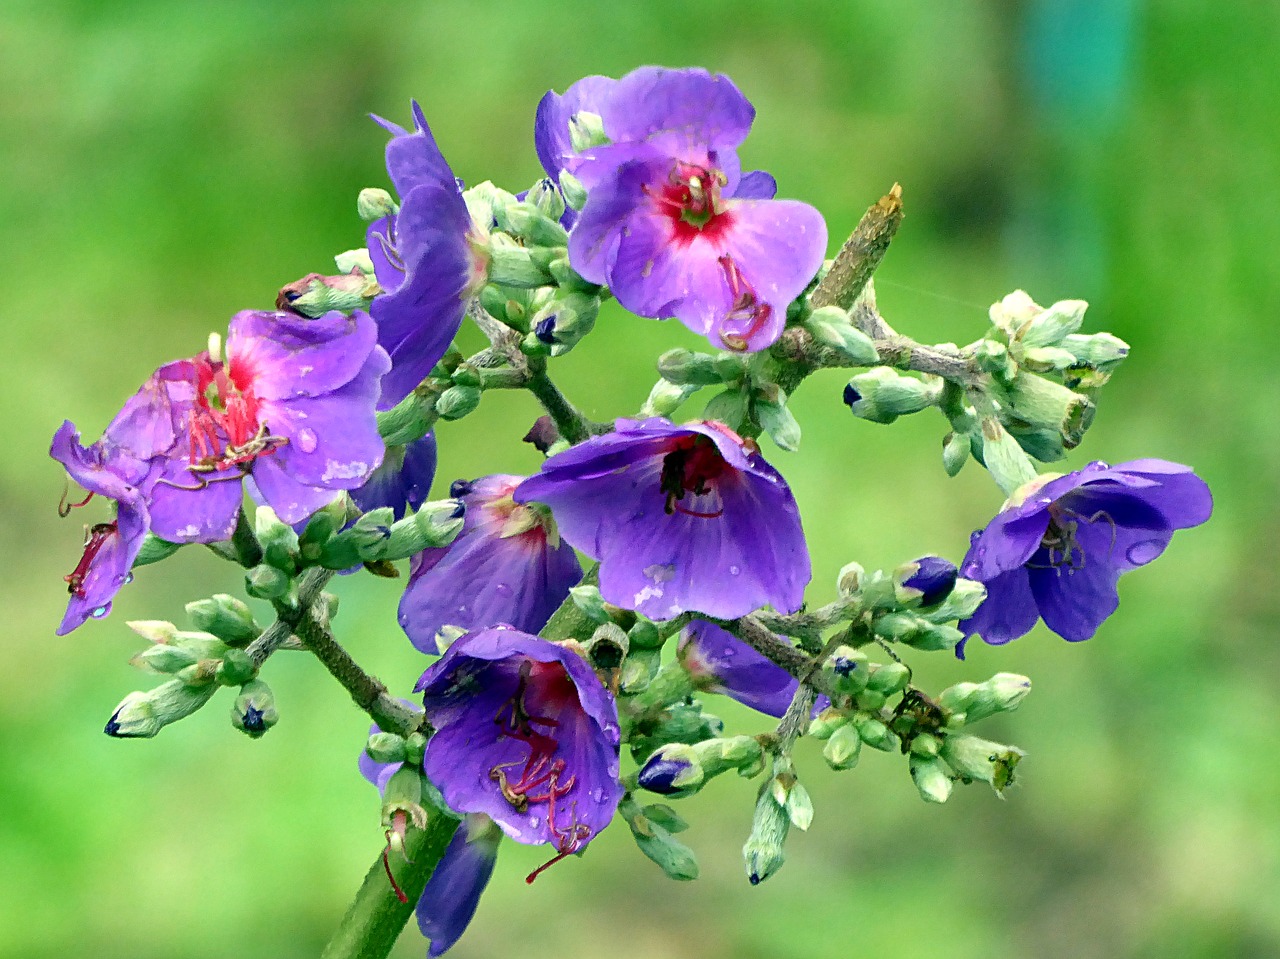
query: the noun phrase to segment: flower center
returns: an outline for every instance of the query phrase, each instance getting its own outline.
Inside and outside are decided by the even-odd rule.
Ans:
[[[754,288],[742,274],[738,266],[731,256],[723,255],[718,260],[724,273],[732,301],[731,309],[716,325],[716,331],[723,345],[729,350],[743,352],[749,348],[751,339],[764,328],[773,312],[769,304],[760,302]]]
[[[269,454],[286,442],[285,438],[271,436],[267,424],[260,421],[258,401],[254,392],[252,374],[239,366],[205,363],[199,370],[196,399],[187,417],[190,442],[189,467],[193,472],[213,472],[234,467],[247,468],[257,456]]]
[[[577,704],[576,688],[561,663],[537,663],[526,659],[521,664],[516,692],[499,710],[495,718],[500,737],[514,739],[527,745],[530,751],[525,759],[495,764],[488,773],[507,801],[517,812],[524,813],[532,803],[547,802],[547,823],[557,855],[525,878],[530,883],[549,866],[578,850],[590,836],[590,828],[578,820],[576,802],[569,804],[567,824],[559,808],[576,783],[576,775],[568,772],[565,760],[554,756],[559,744],[554,734],[560,725],[558,719],[532,714],[526,701],[531,691],[536,699],[558,715]],[[547,728],[547,732],[538,731],[537,726]]]
[[[644,192],[653,198],[658,208],[671,219],[677,239],[687,242],[700,234],[718,232],[730,219],[720,194],[727,181],[724,173],[711,167],[676,161],[664,182],[655,186],[645,185]]]
[[[727,465],[713,441],[706,436],[697,434],[675,439],[674,448],[664,456],[659,489],[665,494],[664,510],[669,515],[678,512],[699,518],[714,518],[723,514],[723,507],[710,511],[697,511],[682,505],[680,501],[689,493],[699,497],[714,491],[713,482],[726,470]]]
[[[89,569],[97,555],[108,540],[118,532],[117,522],[98,524],[87,528],[83,554],[75,569],[63,578],[68,585],[68,592],[80,598],[85,596],[83,585]]]

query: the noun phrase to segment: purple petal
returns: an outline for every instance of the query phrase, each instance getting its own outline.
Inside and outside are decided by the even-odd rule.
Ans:
[[[464,818],[427,882],[416,908],[416,914],[420,930],[430,941],[428,956],[434,958],[443,954],[458,941],[474,916],[480,898],[492,875],[502,834],[487,817],[477,814]]]
[[[1036,552],[1048,528],[1049,516],[1047,508],[1042,507],[1032,512],[1014,510],[1002,512],[995,517],[975,540],[961,564],[961,575],[984,582],[1004,572],[1019,568]]]
[[[648,140],[659,144],[674,157],[691,152],[737,147],[746,137],[754,118],[754,109],[733,83],[724,75],[713,75],[700,68],[676,69],[648,66],[633,71],[620,79],[600,111],[606,133],[614,141]]]
[[[96,551],[88,556],[88,566],[82,573],[82,580],[73,588],[64,617],[56,631],[57,635],[65,635],[81,625],[89,618],[105,616],[111,607],[111,602],[117,592],[129,580],[131,568],[140,548],[147,529],[146,509],[121,501],[113,530],[97,533],[103,537],[96,545]]]
[[[270,506],[277,514],[281,521],[291,525],[300,522],[334,501],[341,491],[341,487],[318,487],[309,485],[298,480],[281,461],[278,455],[268,455],[255,460],[252,478],[263,503]]]
[[[787,671],[720,627],[704,621],[695,620],[683,631],[679,644],[680,659],[699,688],[727,695],[749,707],[775,717],[781,717],[788,709],[799,682]]]
[[[335,311],[314,319],[303,318],[289,313],[246,311],[237,314],[231,319],[226,347],[228,365],[234,379],[252,379],[255,396],[260,400],[286,400],[329,393],[345,385],[366,369],[377,340],[377,327],[367,314],[357,311],[349,316]]]
[[[437,449],[434,433],[430,433],[406,446],[388,447],[382,463],[361,487],[350,491],[351,498],[364,513],[382,507],[392,508],[397,519],[403,518],[408,510],[417,510],[426,500],[435,474],[437,462]]]
[[[1119,600],[1116,588],[1121,569],[1109,561],[1111,538],[1109,528],[1104,524],[1082,524],[1074,533],[1076,542],[1083,551],[1083,556],[1073,562],[1042,568],[1050,564],[1032,565],[1027,571],[1031,590],[1046,626],[1063,638],[1073,642],[1091,638],[1102,622],[1116,610]]]
[[[454,175],[436,143],[418,103],[412,101],[415,131],[410,133],[377,117],[373,118],[396,136],[386,146],[386,167],[398,194],[403,197],[419,186],[446,184],[453,187],[455,180]]]
[[[1030,632],[1039,618],[1036,600],[1031,591],[1027,570],[1019,567],[984,581],[987,591],[987,596],[972,617],[958,623],[958,628],[968,637],[977,634],[989,645],[1003,645]],[[963,642],[957,649],[957,657],[963,658]]]
[[[146,465],[132,456],[128,451],[103,442],[86,447],[79,443],[80,433],[70,421],[65,421],[53,437],[49,455],[64,466],[71,478],[88,492],[117,500],[135,500],[140,496],[137,486],[147,474]]]
[[[765,171],[757,170],[743,174],[732,195],[734,199],[743,200],[769,200],[775,198],[777,191],[777,183],[775,178]]]
[[[583,78],[572,85],[561,95],[549,90],[541,100],[536,111],[534,134],[536,152],[544,169],[553,180],[557,180],[567,158],[574,154],[570,133],[570,122],[576,113],[583,111],[600,115],[605,102],[617,86],[616,79],[598,75]]]
[[[153,474],[148,491],[150,530],[160,538],[177,543],[208,543],[226,540],[231,537],[243,498],[241,473],[235,469],[206,473],[191,472],[185,458],[162,458],[153,462]]]

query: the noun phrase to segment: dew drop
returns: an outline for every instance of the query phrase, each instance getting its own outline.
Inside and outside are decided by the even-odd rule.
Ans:
[[[1136,566],[1145,565],[1158,557],[1164,548],[1164,543],[1159,540],[1148,540],[1136,543],[1130,546],[1126,552],[1126,558],[1128,562]]]
[[[107,603],[92,610],[90,615],[96,619],[101,619],[108,615],[111,609],[111,603]]]
[[[496,594],[504,598],[508,598],[513,595],[513,591],[512,587],[504,583],[499,583],[494,588]]]
[[[125,575],[123,582],[126,585],[134,581],[134,573],[130,572]]]
[[[313,430],[306,428],[299,430],[295,437],[298,448],[304,453],[310,453],[314,452],[317,446],[317,437]]]
[[[740,575],[741,569],[736,565],[731,565],[729,568],[729,573],[734,576]]]
[[[398,615],[398,619],[399,623],[402,627],[407,627],[409,620],[408,614],[404,612],[400,612]]]
[[[533,816],[535,817],[531,817],[529,821],[531,828],[536,829],[540,826],[541,820],[539,817]]]

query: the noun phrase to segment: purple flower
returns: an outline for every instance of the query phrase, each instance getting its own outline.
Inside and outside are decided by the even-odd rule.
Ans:
[[[902,586],[921,592],[919,606],[928,607],[941,603],[951,592],[955,585],[958,571],[956,566],[945,558],[929,555],[913,561],[918,569],[903,581]]]
[[[608,285],[623,307],[646,317],[675,317],[719,346],[736,351],[758,351],[774,343],[783,328],[787,307],[812,279],[825,256],[827,233],[821,214],[806,203],[772,200],[776,185],[767,173],[741,174],[736,149],[748,134],[755,110],[728,78],[701,70],[643,67],[614,82],[600,77],[586,78],[560,98],[551,93],[542,101],[536,132],[539,154],[550,173],[562,163],[588,188],[588,199],[568,241],[571,264],[586,280]],[[599,114],[610,143],[566,159],[569,120],[582,109]]]
[[[427,882],[415,910],[420,930],[430,941],[428,956],[434,959],[444,953],[457,942],[473,918],[481,896],[492,875],[502,834],[490,818],[483,814],[466,815]]]
[[[739,617],[768,604],[785,613],[799,609],[811,570],[797,506],[783,478],[761,458],[756,446],[715,421],[678,426],[660,417],[639,421],[619,418],[613,433],[590,439],[544,461],[541,473],[525,481],[515,492],[515,502],[539,501],[551,507],[564,539],[600,562],[600,592],[607,602],[664,621],[689,610],[724,619]]]
[[[999,645],[1025,635],[1041,617],[1051,630],[1070,642],[1088,639],[1118,606],[1117,582],[1121,574],[1151,562],[1165,550],[1174,530],[1196,526],[1209,519],[1213,499],[1207,486],[1189,467],[1157,459],[1142,459],[1111,467],[1097,461],[1074,473],[1033,482],[1017,492],[1002,511],[974,538],[960,569],[963,576],[984,582],[988,595],[973,617],[958,624],[966,637],[956,649],[962,659],[964,642],[976,633],[988,644]]]
[[[437,445],[433,432],[404,446],[388,447],[382,463],[358,489],[350,491],[351,498],[363,513],[385,507],[392,508],[397,519],[403,518],[408,510],[416,511],[425,502],[436,471],[437,459]]]
[[[148,518],[145,499],[138,485],[147,478],[148,466],[105,438],[87,448],[80,444],[78,432],[72,423],[65,421],[53,437],[50,455],[64,466],[72,479],[90,494],[80,505],[85,505],[95,494],[116,501],[116,515],[113,521],[87,526],[82,556],[75,568],[65,578],[71,598],[56,634],[64,635],[83,624],[89,617],[100,618],[108,614],[115,594],[131,577],[130,571],[147,530]],[[65,513],[72,507],[68,505],[59,510]]]
[[[339,491],[360,487],[382,460],[383,449],[374,414],[380,379],[389,365],[368,315],[332,313],[310,320],[288,313],[244,311],[231,319],[224,364],[206,353],[162,366],[127,404],[105,433],[103,441],[149,463],[150,474],[142,487],[148,504],[150,531],[171,542],[213,542],[230,537],[242,499],[241,478],[251,476],[258,498],[271,506],[285,523],[296,523],[331,501]]]
[[[525,844],[550,844],[557,851],[551,863],[581,850],[610,820],[624,791],[619,782],[619,730],[615,700],[581,656],[568,648],[513,629],[499,627],[470,633],[458,640],[424,674],[415,688],[423,693],[426,715],[436,731],[425,747],[424,770],[454,812],[488,814],[510,838]],[[531,882],[545,866],[527,877]]]
[[[798,687],[798,680],[789,672],[719,626],[702,620],[695,620],[682,632],[678,647],[679,660],[693,679],[695,687],[701,690],[727,695],[748,707],[775,717],[780,717],[786,712]]]
[[[471,483],[455,482],[450,494],[461,500],[466,510],[462,532],[449,546],[424,550],[411,559],[410,578],[399,607],[399,622],[416,648],[427,653],[437,653],[436,634],[446,624],[476,630],[505,623],[526,632],[539,632],[581,577],[581,569],[573,549],[560,541],[551,518],[536,506],[515,505],[511,494],[525,477],[493,474]]]
[[[379,409],[388,409],[407,397],[444,355],[461,325],[468,297],[482,284],[486,265],[457,181],[435,142],[417,101],[412,104],[414,127],[412,134],[393,122],[373,117],[394,136],[386,148],[386,168],[401,200],[399,211],[371,223],[367,231],[367,246],[382,293],[374,298],[370,310],[378,326],[378,342],[391,357],[392,369],[384,380]]]

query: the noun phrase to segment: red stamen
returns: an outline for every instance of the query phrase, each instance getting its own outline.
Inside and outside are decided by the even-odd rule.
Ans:
[[[759,302],[755,290],[741,273],[731,256],[725,255],[718,258],[734,304],[718,325],[720,339],[727,349],[741,352],[748,348],[751,339],[763,329],[772,315],[772,308],[767,304]],[[741,331],[728,331],[724,328],[734,322],[747,324]]]
[[[407,896],[398,884],[393,874],[389,863],[390,841],[391,830],[387,829],[385,835],[387,842],[382,854],[382,860],[386,874],[392,888],[400,903],[406,904],[410,901]]]
[[[89,503],[95,494],[92,492],[88,492],[83,500],[77,503],[69,503],[67,500],[69,492],[69,486],[64,485],[64,490],[59,502],[58,511],[58,515],[63,518],[67,517],[73,509],[82,507]]]
[[[68,592],[80,598],[84,598],[83,582],[93,561],[109,538],[117,532],[116,522],[87,526],[83,554],[75,569],[64,577],[64,581],[68,583]]]

